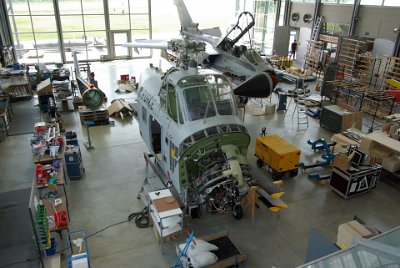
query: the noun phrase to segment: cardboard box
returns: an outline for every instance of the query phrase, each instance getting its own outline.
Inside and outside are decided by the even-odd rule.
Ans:
[[[373,234],[366,228],[357,221],[355,220],[342,224],[340,224],[338,228],[337,242],[336,243],[340,248],[345,249],[352,245],[353,238],[357,237],[370,238]]]
[[[45,80],[40,82],[37,86],[37,94],[39,95],[52,93],[52,85],[50,79],[51,78],[49,78]]]
[[[265,114],[268,115],[275,114],[276,106],[276,104],[266,104],[265,109]]]
[[[368,152],[369,153],[372,146],[373,141],[369,138],[367,137],[363,137],[361,138],[361,142],[359,148],[359,149],[364,152]]]
[[[337,155],[336,155],[333,162],[333,166],[343,170],[347,170],[349,168],[351,159],[352,159],[353,154],[350,156],[348,156],[343,154],[339,154]]]
[[[371,157],[372,158],[376,161],[374,162],[377,163],[381,164],[384,158],[391,156],[393,153],[394,152],[390,149],[380,145],[376,144],[370,149],[370,153]]]
[[[382,168],[383,168],[393,173],[394,173],[400,170],[400,156],[396,155],[391,155],[393,156],[390,156],[383,158],[382,163]]]

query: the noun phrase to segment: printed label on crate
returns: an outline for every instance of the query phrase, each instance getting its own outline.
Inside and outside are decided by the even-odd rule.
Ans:
[[[349,193],[351,193],[355,191],[357,187],[357,183],[352,183],[350,188]]]
[[[359,183],[358,190],[356,191],[361,191],[369,189],[368,188],[368,183],[367,178],[365,175],[364,177]]]

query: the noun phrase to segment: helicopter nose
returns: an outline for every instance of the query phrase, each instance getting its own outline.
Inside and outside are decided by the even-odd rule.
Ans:
[[[270,75],[265,73],[259,73],[244,82],[234,89],[234,94],[236,95],[254,98],[265,98],[269,97],[272,91],[273,87],[274,87],[272,82],[271,84],[272,79],[273,78],[269,79]]]

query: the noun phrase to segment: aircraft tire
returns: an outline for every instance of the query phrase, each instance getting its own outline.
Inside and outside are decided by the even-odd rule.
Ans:
[[[239,220],[243,218],[243,210],[242,206],[238,204],[239,205],[235,205],[232,210],[232,214],[235,219]]]
[[[261,159],[257,159],[257,166],[260,168],[262,168],[264,164],[264,163]]]
[[[298,175],[298,168],[294,169],[289,171],[289,175],[290,177],[294,177]]]

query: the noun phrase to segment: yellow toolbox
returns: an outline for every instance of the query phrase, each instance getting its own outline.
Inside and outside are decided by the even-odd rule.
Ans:
[[[277,135],[269,135],[256,138],[256,143],[255,154],[257,157],[257,166],[260,167],[266,166],[271,173],[273,178],[276,179],[281,177],[287,172],[289,172],[289,176],[292,177],[297,176],[299,164],[301,151],[295,146],[286,141],[285,139]]]

